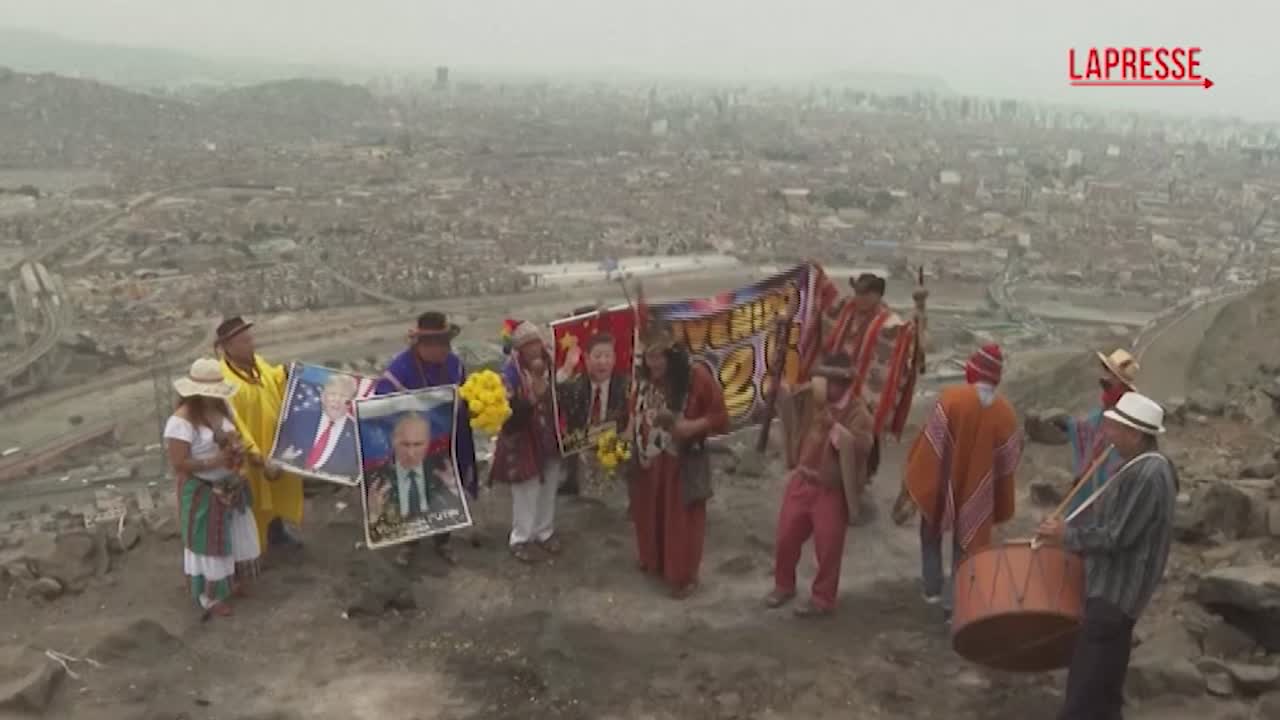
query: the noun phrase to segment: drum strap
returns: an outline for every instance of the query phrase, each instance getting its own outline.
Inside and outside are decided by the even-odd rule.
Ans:
[[[1094,503],[1116,479],[1120,477],[1140,460],[1150,457],[1157,457],[1168,463],[1168,459],[1158,452],[1153,451],[1140,454],[1129,460],[1107,479],[1105,483],[1094,491],[1082,504],[1065,519],[1065,523],[1069,523],[1075,518]]]

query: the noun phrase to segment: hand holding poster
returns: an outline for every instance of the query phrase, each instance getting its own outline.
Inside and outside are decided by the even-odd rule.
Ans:
[[[447,385],[359,400],[356,405],[359,454],[364,471],[361,492],[367,546],[373,549],[406,542],[472,525],[471,515],[457,470],[453,439],[456,428],[456,386]]]
[[[356,422],[353,414],[355,400],[372,395],[376,381],[349,373],[295,362],[289,369],[289,380],[272,450],[269,459],[288,470],[303,476],[345,485],[355,485],[359,482],[360,469],[356,444]]]
[[[821,272],[815,265],[803,264],[741,289],[722,293],[710,299],[650,304],[648,312],[669,324],[675,341],[686,346],[694,360],[705,362],[721,385],[733,430],[760,422],[764,413],[764,381],[777,372],[777,343],[785,343],[786,349],[781,370],[785,381],[796,382],[805,379],[815,356],[820,333],[817,301]],[[792,317],[785,337],[778,337],[783,328],[776,320],[787,313]]]
[[[568,456],[594,447],[595,438],[609,428],[619,432],[625,429],[633,368],[634,312],[628,305],[551,322],[556,373],[553,397],[558,418],[558,438],[562,454]]]

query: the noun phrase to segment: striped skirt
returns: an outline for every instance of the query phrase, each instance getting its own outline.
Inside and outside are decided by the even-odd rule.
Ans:
[[[238,565],[242,571],[253,569],[260,554],[257,527],[247,501],[230,506],[215,495],[211,483],[192,477],[181,482],[179,508],[184,551],[183,566],[194,598],[204,609],[229,597]]]

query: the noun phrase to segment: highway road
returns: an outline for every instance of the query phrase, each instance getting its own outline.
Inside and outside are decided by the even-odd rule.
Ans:
[[[151,205],[173,193],[232,182],[229,178],[222,176],[175,185],[160,190],[142,193],[127,203],[125,208],[109,214],[57,239],[44,243],[29,252],[10,267],[17,268],[28,262],[38,262],[113,225],[133,212]],[[44,359],[57,345],[63,334],[69,327],[71,318],[70,305],[67,298],[63,298],[52,308],[44,304],[45,321],[43,334],[12,362],[0,370],[0,383],[5,383],[24,372],[32,365]]]

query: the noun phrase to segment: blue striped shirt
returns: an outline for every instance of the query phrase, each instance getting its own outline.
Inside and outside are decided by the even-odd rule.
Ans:
[[[1106,599],[1135,620],[1146,607],[1163,575],[1170,550],[1178,484],[1177,473],[1169,459],[1157,453],[1151,453],[1137,458],[1121,469],[1092,507],[1096,509],[1080,527],[1068,527],[1063,540],[1066,549],[1083,554],[1086,564],[1086,597]]]

